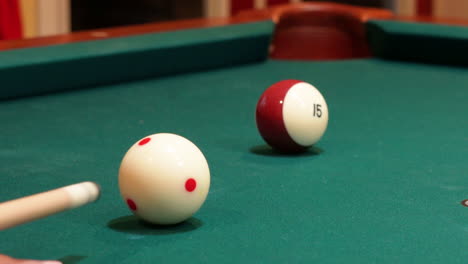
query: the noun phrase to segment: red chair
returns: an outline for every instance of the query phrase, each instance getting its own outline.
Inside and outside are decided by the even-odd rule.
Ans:
[[[0,0],[0,40],[13,39],[18,39],[22,38],[22,29],[20,17],[20,13],[18,0]]]

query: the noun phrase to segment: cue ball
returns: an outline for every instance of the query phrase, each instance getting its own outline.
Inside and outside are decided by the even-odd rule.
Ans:
[[[204,156],[197,146],[182,136],[166,133],[149,135],[135,143],[127,152],[122,160],[119,172],[119,184],[121,195],[133,213],[145,221],[156,224],[175,224],[190,218],[203,204],[207,196],[210,185],[210,174],[208,165]]]
[[[264,91],[257,104],[256,113],[256,119],[257,127],[263,139],[273,148],[282,152],[300,152],[305,150],[320,140],[326,130],[328,122],[328,108],[324,98],[317,88],[310,84],[299,80],[284,80],[274,84]]]

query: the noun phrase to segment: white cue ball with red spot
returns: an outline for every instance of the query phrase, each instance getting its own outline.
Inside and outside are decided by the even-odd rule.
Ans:
[[[197,146],[185,138],[178,135],[166,133],[161,133],[148,136],[135,143],[127,152],[122,160],[119,172],[119,184],[121,195],[134,214],[148,222],[156,224],[176,224],[189,218],[200,209],[206,199],[210,185],[210,174],[208,165],[204,156]]]
[[[305,150],[320,140],[326,130],[328,122],[328,108],[324,98],[317,88],[310,84],[299,80],[283,80],[272,85],[262,94],[257,104],[256,115],[257,128],[265,141],[272,147],[282,152],[299,152]]]

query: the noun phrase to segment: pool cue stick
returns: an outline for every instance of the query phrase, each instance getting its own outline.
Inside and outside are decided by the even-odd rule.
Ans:
[[[83,182],[44,192],[16,199],[0,203],[0,230],[6,229],[52,215],[66,210],[75,208],[97,200],[100,194],[100,187],[96,183],[90,182]]]

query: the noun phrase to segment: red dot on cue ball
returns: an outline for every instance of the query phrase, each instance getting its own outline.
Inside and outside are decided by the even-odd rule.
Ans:
[[[190,192],[194,191],[196,187],[196,183],[195,179],[191,178],[189,179],[185,182],[185,189],[189,192]]]
[[[147,137],[149,138],[145,138],[140,141],[139,141],[138,145],[142,146],[143,145],[148,144],[146,143],[150,142],[151,138]]]
[[[135,202],[131,199],[127,199],[126,201],[128,206],[132,211],[136,211],[137,210],[137,206]]]

